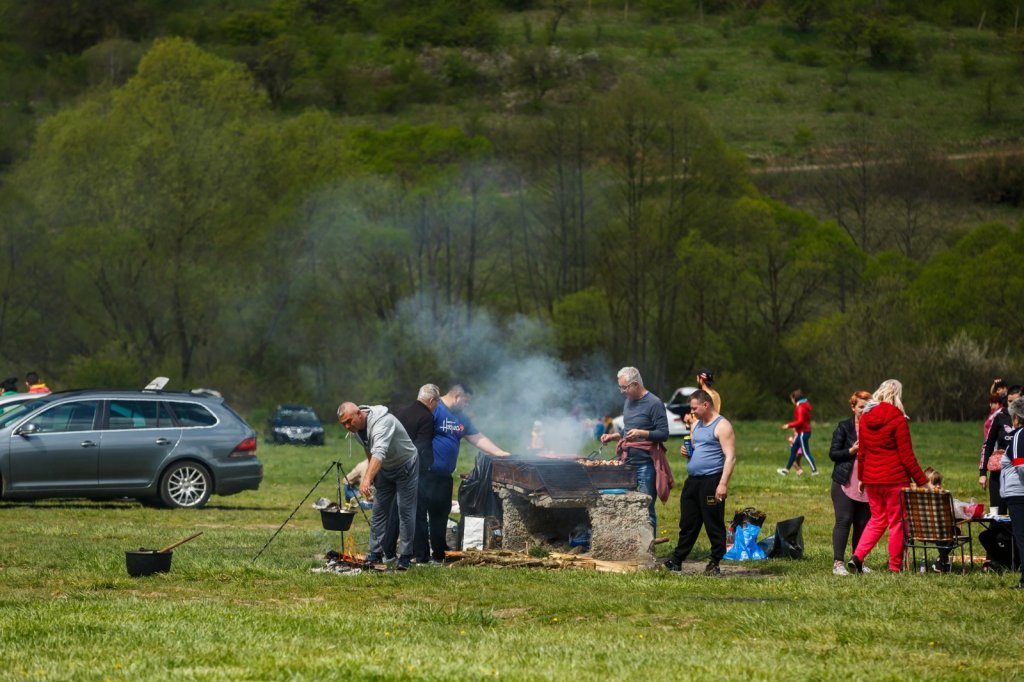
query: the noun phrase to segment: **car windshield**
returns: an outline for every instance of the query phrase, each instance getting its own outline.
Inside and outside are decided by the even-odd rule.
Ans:
[[[35,400],[2,407],[2,414],[0,414],[0,428],[4,428],[31,412],[50,401],[50,397],[46,397]]]
[[[311,409],[305,408],[291,408],[287,409],[282,409],[278,411],[276,417],[282,424],[293,425],[315,425],[319,424],[319,420],[317,416]]]

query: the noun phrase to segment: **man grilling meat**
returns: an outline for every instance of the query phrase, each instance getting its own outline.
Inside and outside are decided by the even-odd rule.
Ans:
[[[665,502],[674,483],[665,454],[664,444],[669,436],[666,408],[662,400],[644,387],[639,370],[634,367],[623,367],[617,374],[618,389],[626,398],[623,410],[624,434],[614,433],[601,435],[601,443],[619,440],[616,452],[625,463],[636,468],[638,490],[650,496],[649,517],[656,537],[657,527],[655,497]]]
[[[429,546],[417,549],[417,561],[428,561],[443,562],[446,548],[445,539],[448,516],[451,510],[453,485],[452,476],[457,464],[461,439],[464,438],[480,451],[493,456],[507,456],[511,454],[496,445],[487,437],[478,431],[463,411],[471,402],[472,392],[468,385],[455,382],[441,399],[434,413],[433,463],[427,474],[427,484],[420,489],[425,496]]]

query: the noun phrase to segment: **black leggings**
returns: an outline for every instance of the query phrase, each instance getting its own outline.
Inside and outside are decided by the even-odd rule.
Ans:
[[[833,529],[832,538],[834,561],[845,561],[845,548],[852,528],[852,549],[856,548],[862,533],[871,515],[868,503],[853,500],[843,492],[842,486],[833,480],[831,488],[831,496],[835,514],[835,524]]]
[[[990,501],[990,506],[997,507],[1000,515],[1007,515],[1007,505],[1001,496],[1001,492],[1000,488],[1001,484],[1001,471],[988,472],[988,489]]]

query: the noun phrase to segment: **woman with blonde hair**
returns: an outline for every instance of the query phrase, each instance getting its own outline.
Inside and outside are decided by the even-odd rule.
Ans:
[[[849,572],[862,573],[864,559],[888,530],[889,570],[901,571],[903,561],[904,535],[900,496],[901,489],[914,482],[929,489],[932,487],[921,468],[913,450],[907,418],[902,401],[902,383],[891,378],[880,385],[864,408],[858,426],[857,474],[867,495],[871,516],[848,563]]]

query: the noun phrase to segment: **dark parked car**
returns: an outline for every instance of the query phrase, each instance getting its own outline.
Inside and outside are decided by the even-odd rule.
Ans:
[[[183,392],[116,390],[85,390],[50,394],[12,408],[0,416],[0,494],[5,499],[31,499],[51,497],[75,497],[95,499],[134,497],[148,504],[193,508],[205,506],[211,494],[226,495],[259,488],[264,472],[256,455],[256,432],[215,393],[203,391]]]
[[[269,427],[268,439],[274,443],[280,444],[291,443],[311,445],[324,445],[325,434],[324,429],[316,413],[311,407],[293,404],[278,405],[268,421]]]

